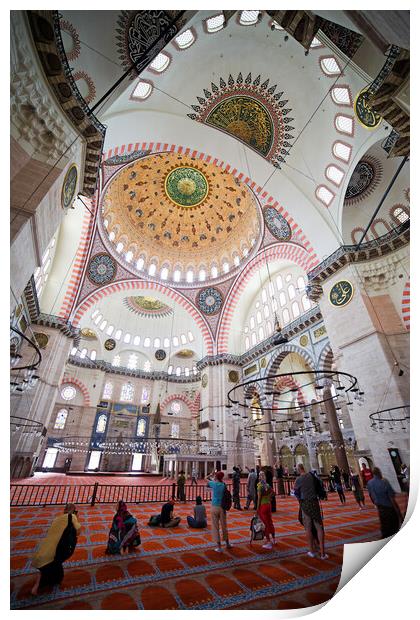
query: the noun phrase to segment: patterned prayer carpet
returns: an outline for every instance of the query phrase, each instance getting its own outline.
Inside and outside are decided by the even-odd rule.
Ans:
[[[229,535],[234,548],[219,553],[215,552],[210,529],[192,530],[186,525],[186,515],[192,513],[192,504],[176,504],[175,513],[182,517],[179,527],[173,529],[151,528],[146,525],[151,514],[159,513],[159,504],[133,504],[128,507],[138,521],[143,544],[137,551],[120,556],[105,556],[104,551],[114,511],[114,505],[79,506],[79,519],[83,527],[75,553],[65,565],[65,576],[61,585],[34,597],[30,593],[36,571],[31,566],[31,558],[53,518],[62,512],[63,507],[12,507],[11,512],[11,609],[286,609],[312,606],[328,600],[334,593],[340,579],[344,543],[371,541],[379,538],[377,511],[367,498],[367,509],[360,511],[351,493],[347,493],[347,503],[342,507],[335,493],[331,493],[327,502],[323,502],[328,560],[308,558],[304,530],[297,521],[297,502],[293,497],[277,498],[277,512],[273,515],[277,541],[272,551],[262,549],[262,542],[249,543],[249,525],[252,512],[231,510],[228,515]]]

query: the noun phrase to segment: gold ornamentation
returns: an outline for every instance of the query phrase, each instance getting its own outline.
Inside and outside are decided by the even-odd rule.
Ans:
[[[309,341],[309,339],[307,335],[305,334],[300,337],[300,344],[302,347],[306,347],[308,345]]]
[[[239,379],[239,375],[238,371],[232,370],[230,370],[228,374],[229,381],[232,383],[238,383]]]
[[[203,374],[202,379],[202,387],[205,388],[207,387],[208,383],[208,376],[207,374]]]
[[[192,358],[194,355],[194,351],[193,351],[189,349],[184,349],[177,352],[176,356],[180,358]]]
[[[313,334],[315,339],[319,339],[324,335],[326,335],[326,329],[325,325],[322,325],[322,326],[314,330]]]
[[[354,292],[353,285],[349,281],[345,280],[340,280],[334,284],[330,290],[329,297],[330,302],[333,306],[338,307],[343,307],[346,305],[352,300]]]
[[[83,328],[81,331],[81,336],[86,339],[95,339],[97,338],[97,334],[92,329],[88,328]]]
[[[267,361],[265,357],[260,360],[260,368],[264,369],[267,365]]]
[[[45,349],[49,340],[49,338],[46,334],[38,332],[35,332],[34,335],[36,341],[39,348],[44,349]]]
[[[258,369],[256,364],[253,365],[244,370],[244,375],[247,376],[251,375],[256,373]]]

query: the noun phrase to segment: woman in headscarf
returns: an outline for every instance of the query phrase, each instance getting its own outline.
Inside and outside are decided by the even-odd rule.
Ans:
[[[257,492],[258,496],[257,503],[257,515],[264,524],[265,528],[264,533],[267,541],[263,548],[266,549],[271,549],[275,543],[275,534],[274,525],[272,520],[271,499],[274,490],[267,484],[265,473],[261,470],[259,473],[259,481],[257,485]]]
[[[64,514],[57,516],[53,521],[48,531],[45,539],[43,540],[32,561],[32,565],[39,570],[36,580],[31,592],[35,597],[38,593],[38,589],[47,586],[58,584],[62,582],[64,575],[62,561],[56,558],[57,547],[65,530],[69,523],[69,515],[71,515],[71,522],[75,528],[76,536],[80,533],[81,526],[77,518],[77,513],[76,506],[71,503],[65,506],[64,510]]]
[[[120,554],[122,548],[123,552],[127,549],[129,551],[141,544],[140,536],[137,525],[137,521],[128,510],[124,501],[120,500],[117,505],[117,511],[113,518],[111,529],[110,529],[106,554]]]
[[[365,501],[364,492],[358,475],[351,469],[350,472],[350,478],[352,486],[352,489],[355,499],[359,506],[361,511],[365,506]]]

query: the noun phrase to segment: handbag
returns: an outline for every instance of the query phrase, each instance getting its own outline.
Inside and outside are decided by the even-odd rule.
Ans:
[[[258,516],[254,516],[251,520],[250,528],[251,532],[251,538],[250,542],[252,543],[253,540],[262,540],[264,537],[264,532],[265,528],[264,523],[260,520]]]

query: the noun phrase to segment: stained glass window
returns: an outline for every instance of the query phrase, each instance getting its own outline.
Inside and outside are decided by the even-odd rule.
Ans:
[[[134,395],[134,388],[132,384],[128,382],[128,383],[122,385],[120,397],[121,401],[124,401],[129,402],[133,401]]]
[[[113,389],[113,385],[111,382],[107,382],[104,387],[103,394],[103,398],[107,400],[110,400],[112,397]]]
[[[137,425],[137,433],[136,431],[137,436],[144,436],[146,431],[146,423],[145,419],[141,418],[143,419],[139,419]]]
[[[96,428],[96,432],[99,433],[104,433],[106,428],[107,421],[107,417],[105,414],[101,414],[98,418]]]
[[[58,429],[60,430],[64,429],[66,421],[68,414],[68,410],[66,409],[60,409],[57,414],[54,426],[54,429]]]

